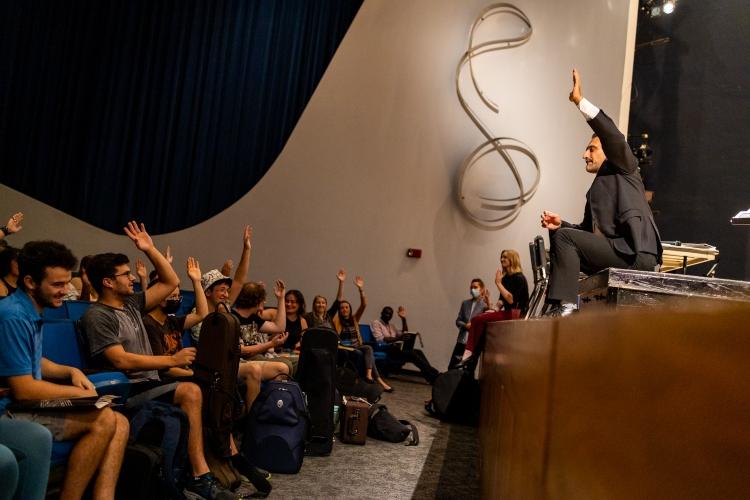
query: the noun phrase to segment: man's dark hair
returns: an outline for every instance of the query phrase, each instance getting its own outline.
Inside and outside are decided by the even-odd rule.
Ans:
[[[595,133],[593,133],[591,137],[591,140],[593,140],[593,139],[598,137],[599,136]]]
[[[77,259],[67,247],[60,243],[49,240],[43,241],[33,241],[26,243],[20,252],[17,258],[19,269],[19,285],[25,290],[25,285],[24,280],[25,276],[30,276],[34,283],[40,284],[46,275],[46,268],[51,267],[60,267],[70,271],[77,265]]]
[[[385,306],[381,311],[381,317],[384,313],[388,312],[392,315],[394,311],[393,312],[393,308],[389,306]]]
[[[264,302],[266,298],[266,291],[263,284],[255,282],[249,282],[244,284],[234,304],[236,308],[244,309],[258,306]]]
[[[11,271],[11,264],[13,260],[17,260],[20,250],[14,247],[8,246],[7,247],[0,249],[0,278],[8,275]]]
[[[298,316],[303,316],[306,312],[306,305],[305,300],[303,294],[298,289],[292,289],[287,291],[285,295],[285,299],[290,295],[294,296],[298,304],[299,309]]]
[[[475,278],[471,280],[471,282],[472,284],[476,282],[479,283],[482,288],[486,287],[482,279],[480,278]]]
[[[117,267],[129,263],[129,259],[126,255],[119,253],[103,253],[94,255],[87,264],[86,272],[90,282],[97,294],[101,295],[103,290],[103,279],[115,277]]]

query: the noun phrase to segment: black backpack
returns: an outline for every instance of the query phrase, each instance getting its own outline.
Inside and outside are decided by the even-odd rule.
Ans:
[[[334,330],[327,328],[309,328],[305,333],[301,342],[300,355],[297,372],[297,379],[302,389],[307,396],[308,408],[310,416],[310,429],[306,454],[316,456],[326,456],[332,452],[334,428],[333,409],[336,396],[335,380],[336,376],[336,360],[338,344],[338,336]]]
[[[397,443],[403,442],[410,434],[412,436],[407,445],[419,445],[419,436],[416,426],[405,420],[399,420],[390,413],[385,405],[381,404],[372,404],[369,410],[369,421],[367,431],[368,436],[385,441]]]
[[[465,368],[454,368],[437,376],[432,388],[432,399],[425,407],[428,412],[443,421],[477,426],[479,419],[480,389],[479,382],[475,379],[473,370]]]
[[[230,453],[229,439],[237,407],[237,383],[240,353],[240,327],[238,319],[228,311],[227,305],[219,304],[217,311],[206,316],[202,323],[200,338],[196,358],[193,364],[194,380],[202,389],[203,401],[203,425],[212,446],[220,457],[228,457]],[[218,311],[223,306],[226,312]]]
[[[117,498],[160,498],[185,499],[183,491],[189,476],[189,465],[187,461],[187,447],[189,426],[186,414],[176,406],[158,401],[146,401],[130,419],[130,436],[117,487]]]

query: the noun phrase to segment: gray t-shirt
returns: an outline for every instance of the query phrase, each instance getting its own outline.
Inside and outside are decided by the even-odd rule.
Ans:
[[[92,360],[97,367],[113,367],[102,353],[111,345],[120,344],[126,352],[143,355],[153,355],[146,330],[141,316],[145,309],[145,294],[140,292],[126,298],[122,309],[116,308],[97,302],[93,303],[84,314],[81,320],[83,328],[88,340]],[[138,378],[159,379],[158,371],[153,370],[126,373],[131,378]]]

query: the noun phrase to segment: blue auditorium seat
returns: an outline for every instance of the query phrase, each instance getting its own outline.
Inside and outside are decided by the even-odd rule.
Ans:
[[[71,320],[62,321],[45,322],[42,327],[43,344],[42,347],[43,356],[52,361],[59,364],[80,368],[84,368],[84,359],[80,352],[75,325],[75,321]]]
[[[359,324],[360,333],[363,343],[372,346],[375,360],[385,360],[387,357],[387,353],[388,345],[383,342],[376,342],[373,337],[370,325],[366,324]]]
[[[67,301],[63,304],[67,311],[67,318],[74,321],[80,319],[81,317],[91,304],[91,302],[87,301],[82,301],[77,300],[73,301]]]
[[[45,307],[42,316],[45,321],[65,320],[69,319],[67,310],[65,306],[65,301],[62,306],[57,308],[51,307]]]

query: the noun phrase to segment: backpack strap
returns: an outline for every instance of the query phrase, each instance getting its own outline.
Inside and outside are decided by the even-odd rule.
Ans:
[[[405,444],[407,446],[415,446],[419,444],[419,436],[417,428],[415,425],[406,420],[399,420],[400,423],[410,428],[410,433]]]

